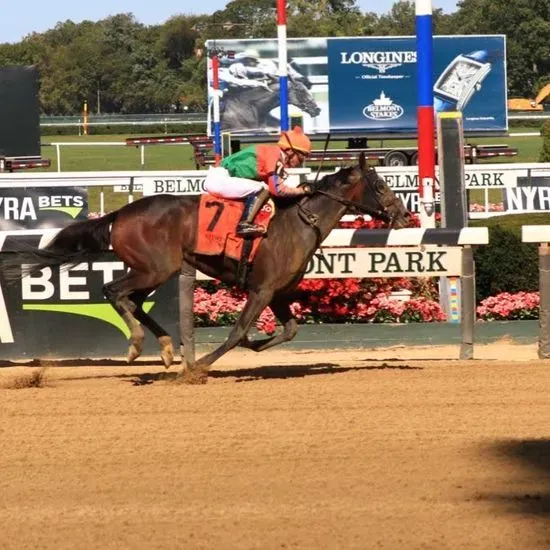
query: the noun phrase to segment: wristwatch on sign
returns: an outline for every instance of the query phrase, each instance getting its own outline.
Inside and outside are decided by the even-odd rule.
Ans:
[[[491,63],[488,62],[488,53],[484,50],[480,50],[466,55],[461,54],[454,58],[438,78],[434,86],[434,107],[436,112],[457,110],[460,111],[467,105],[473,94],[481,88],[481,84],[491,70]]]

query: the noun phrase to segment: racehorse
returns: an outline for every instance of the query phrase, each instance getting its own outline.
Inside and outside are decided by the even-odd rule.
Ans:
[[[161,347],[161,356],[167,368],[173,362],[174,350],[170,336],[141,308],[145,298],[184,266],[191,266],[208,275],[231,285],[236,283],[237,262],[222,255],[214,256],[199,255],[194,252],[197,235],[199,196],[154,195],[140,199],[100,218],[76,222],[60,231],[47,247],[17,250],[13,259],[3,261],[1,268],[6,280],[22,277],[21,264],[31,264],[32,271],[51,266],[72,265],[99,259],[110,247],[130,269],[124,276],[103,286],[104,294],[129,327],[132,336],[127,358],[131,362],[141,354],[144,336],[140,322],[155,335]],[[248,299],[226,341],[215,350],[193,363],[187,359],[180,375],[203,382],[207,378],[208,367],[237,344],[260,351],[292,339],[297,331],[297,323],[291,312],[289,294],[301,280],[312,256],[346,211],[370,213],[386,220],[396,229],[408,225],[410,214],[373,167],[368,166],[365,157],[361,153],[358,166],[346,167],[311,184],[311,194],[295,201],[278,202],[274,217],[251,265],[246,284]],[[268,305],[284,327],[281,333],[263,340],[249,341],[246,335],[261,313]]]
[[[280,84],[278,80],[268,80],[265,87],[231,89],[224,94],[223,99],[224,106],[221,115],[221,122],[223,130],[239,131],[254,128],[262,128],[279,127],[279,123],[269,114],[272,110],[280,105]],[[312,117],[318,116],[321,110],[304,82],[288,77],[288,103],[300,108]]]

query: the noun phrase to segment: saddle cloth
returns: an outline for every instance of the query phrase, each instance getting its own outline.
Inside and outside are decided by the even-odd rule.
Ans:
[[[194,253],[205,255],[224,255],[237,261],[241,260],[244,238],[235,234],[236,227],[241,218],[245,206],[244,201],[223,198],[207,194],[202,194],[199,207],[197,240]],[[255,223],[261,225],[267,229],[269,223],[275,212],[275,206],[270,199],[263,207],[255,218]],[[247,261],[252,262],[263,236],[253,238],[252,248]]]

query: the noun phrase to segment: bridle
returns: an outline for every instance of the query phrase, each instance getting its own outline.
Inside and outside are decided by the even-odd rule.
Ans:
[[[321,189],[314,189],[313,194],[320,194],[340,203],[348,208],[353,208],[357,211],[382,220],[391,224],[393,223],[393,216],[389,214],[387,208],[382,205],[381,210],[372,209],[361,204],[361,203],[340,197],[337,195]],[[318,232],[319,230],[317,225],[319,217],[307,209],[304,204],[305,197],[297,203],[300,215],[305,222],[313,227]],[[297,151],[293,146],[287,132],[283,133],[291,149],[296,155]],[[314,187],[317,183],[323,162],[323,158],[319,165],[313,184]],[[330,138],[330,133],[328,133],[326,139],[324,149],[326,151]]]
[[[388,212],[387,208],[381,205],[381,210],[373,209],[353,200],[346,199],[328,191],[321,189],[314,189],[312,194],[304,198],[298,202],[298,208],[304,220],[307,224],[314,225],[318,222],[318,216],[309,211],[305,205],[304,206],[305,199],[317,194],[323,195],[345,206],[349,209],[353,209],[358,212],[366,214],[392,224],[394,217]],[[314,183],[316,183],[317,177]]]
[[[388,212],[387,208],[382,206],[381,210],[372,209],[358,202],[347,199],[345,199],[327,191],[321,190],[317,190],[313,193],[323,195],[328,197],[342,204],[349,208],[353,208],[357,211],[380,219],[387,222],[391,222],[393,218]]]

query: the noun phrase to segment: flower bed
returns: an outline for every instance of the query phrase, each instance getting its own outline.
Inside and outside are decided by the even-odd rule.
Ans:
[[[437,291],[432,279],[309,279],[301,282],[292,296],[291,311],[301,324],[331,323],[399,323],[445,321],[445,317],[437,301]],[[195,321],[197,326],[226,326],[234,323],[246,300],[246,294],[239,290],[228,288],[221,284],[210,282],[194,290]],[[262,332],[271,333],[275,331],[275,319],[271,309],[265,308],[256,324],[256,328]],[[411,300],[403,301],[391,297],[391,293],[397,289],[408,289],[415,295]]]
[[[516,320],[539,319],[540,297],[538,292],[520,292],[513,294],[505,292],[497,295],[489,297],[482,301],[477,308],[477,315],[480,320],[490,321],[499,320]]]

